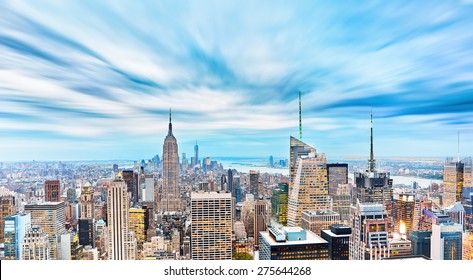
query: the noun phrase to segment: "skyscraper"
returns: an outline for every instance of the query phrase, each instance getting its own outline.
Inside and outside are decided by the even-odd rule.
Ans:
[[[249,175],[250,181],[249,188],[249,192],[255,196],[256,199],[258,196],[258,190],[259,176],[259,172],[252,170],[249,171],[250,177]]]
[[[254,242],[255,246],[259,246],[259,232],[264,231],[266,231],[268,222],[267,219],[267,206],[265,202],[263,201],[258,201],[255,203],[254,212]]]
[[[444,174],[443,179],[444,183],[443,204],[444,207],[448,207],[456,202],[462,202],[463,192],[465,188],[473,187],[472,176],[472,158],[467,158],[460,161],[459,158],[455,160],[452,158],[447,158],[444,164]]]
[[[288,226],[300,226],[302,211],[307,210],[330,209],[330,198],[328,194],[327,167],[325,154],[318,154],[314,148],[292,137],[291,138],[291,178],[289,188],[288,213]],[[292,166],[293,159],[297,162]]]
[[[312,232],[303,229],[299,227],[283,227],[281,228],[270,228],[266,231],[260,232],[260,237],[259,260],[328,260],[328,242]]]
[[[44,182],[45,188],[45,201],[48,202],[58,202],[60,197],[60,181],[58,180],[48,180]]]
[[[389,224],[389,228],[393,228],[392,215],[392,207],[393,191],[392,186],[393,182],[388,172],[380,172],[376,169],[376,165],[374,157],[373,144],[373,136],[372,113],[371,115],[371,126],[370,149],[370,158],[368,161],[368,167],[366,172],[355,172],[354,176],[355,182],[355,186],[353,198],[353,205],[356,205],[357,202],[362,203],[379,203],[384,206]]]
[[[327,164],[327,173],[328,183],[329,195],[336,195],[339,185],[343,185],[348,184],[348,164],[344,163],[330,163],[332,164]]]
[[[14,215],[16,211],[15,206],[15,197],[11,196],[7,195],[9,196],[0,196],[0,243],[4,243],[4,218],[10,215]]]
[[[194,147],[194,155],[193,160],[194,160],[192,164],[193,166],[192,165],[193,169],[196,165],[199,165],[199,148],[196,140],[196,143]]]
[[[287,225],[288,207],[288,191],[289,185],[286,183],[279,183],[277,188],[273,190],[272,199],[271,197],[272,216],[275,221],[285,226]]]
[[[82,187],[80,199],[80,218],[78,222],[79,239],[79,243],[84,246],[90,245],[95,249],[95,231],[94,227],[95,215],[94,191],[92,185],[87,181]]]
[[[4,253],[6,260],[22,260],[22,249],[23,239],[28,231],[31,227],[31,214],[17,214],[15,215],[7,216],[5,219],[5,226],[4,230],[5,234]]]
[[[49,250],[50,254],[49,259],[57,259],[57,242],[58,236],[66,232],[65,225],[66,216],[65,211],[65,202],[45,202],[40,204],[31,204],[25,205],[25,212],[31,214],[31,222],[32,226],[38,226],[43,229],[45,234],[47,234],[49,242]]]
[[[232,201],[230,193],[204,192],[191,192],[191,255],[193,260],[232,260]]]
[[[460,224],[452,223],[450,220],[445,222],[441,222],[432,225],[431,248],[431,258],[434,260],[462,260],[462,227]]]
[[[109,186],[107,204],[107,222],[109,243],[108,248],[108,258],[114,260],[123,260],[134,259],[134,255],[129,254],[135,248],[130,248],[133,246],[134,238],[130,233],[129,228],[129,202],[127,194],[127,187],[124,181],[120,179],[115,179]]]
[[[386,213],[382,204],[366,203],[358,203],[356,207],[354,207],[353,212],[354,216],[353,220],[352,235],[350,239],[350,260],[379,260],[386,257],[389,257],[388,238],[388,221]]]
[[[409,237],[409,241],[410,239],[412,243],[412,255],[422,255],[429,258],[431,257],[431,241],[432,231],[423,231],[415,230],[417,231],[413,231]]]
[[[228,169],[227,178],[228,176],[227,183],[227,191],[231,193],[234,198],[233,180],[233,174],[232,169]]]
[[[50,260],[51,253],[50,252],[50,244],[48,236],[41,227],[37,226],[32,226],[26,233],[22,243],[22,260]]]
[[[321,209],[317,210],[303,210],[301,218],[301,227],[306,230],[310,230],[316,234],[320,235],[322,230],[329,230],[330,226],[336,224],[340,224],[340,215],[332,210],[326,209]]]
[[[167,136],[165,138],[163,148],[163,185],[161,198],[159,210],[161,212],[174,212],[181,211],[181,203],[179,187],[179,173],[178,152],[178,148],[177,141],[172,132],[171,112],[170,110],[169,121],[169,127]]]
[[[352,231],[350,227],[340,224],[333,224],[335,225],[330,225],[329,229],[321,231],[321,237],[328,242],[329,260],[349,260],[349,242]]]
[[[92,185],[88,182],[86,182],[82,187],[82,189],[80,199],[80,218],[83,219],[93,219],[95,216],[94,209],[95,211],[94,196],[94,191]]]
[[[393,212],[394,232],[399,233],[403,231],[408,237],[415,228],[415,207],[416,203],[415,194],[409,194],[405,193],[401,194],[395,196],[393,202]]]

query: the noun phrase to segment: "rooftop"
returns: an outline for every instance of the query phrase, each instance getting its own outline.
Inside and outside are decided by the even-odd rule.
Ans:
[[[213,199],[230,198],[231,200],[231,193],[223,192],[192,192],[191,195],[191,199]]]
[[[306,235],[306,239],[304,240],[296,240],[288,241],[287,238],[285,242],[278,242],[273,238],[269,232],[269,231],[260,232],[261,236],[271,245],[269,246],[286,246],[291,245],[314,244],[324,244],[328,243],[328,242],[319,236],[312,232],[307,230],[303,230],[302,228],[298,227],[284,227],[279,230],[286,233],[299,233],[302,231],[304,231]]]

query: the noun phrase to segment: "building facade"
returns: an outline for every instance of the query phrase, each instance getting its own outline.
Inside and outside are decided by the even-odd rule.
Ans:
[[[330,260],[349,260],[349,250],[350,248],[349,243],[352,232],[351,228],[345,225],[341,224],[330,225],[330,227],[328,230],[322,230],[321,237],[328,242],[328,251]]]
[[[204,192],[191,192],[191,257],[195,260],[232,260],[232,201],[230,193]]]
[[[268,231],[260,232],[260,237],[259,260],[329,260],[328,246],[328,242],[312,232],[303,229],[299,227],[283,227],[281,228],[269,228]]]
[[[4,225],[5,223],[4,229],[5,237],[4,248],[5,260],[22,260],[22,246],[23,240],[26,234],[31,227],[31,214],[15,214],[17,215],[6,216]]]
[[[169,128],[168,133],[164,140],[162,162],[163,166],[162,170],[163,184],[161,197],[158,209],[161,212],[177,212],[182,210],[181,200],[179,188],[179,177],[178,146],[177,141],[172,132],[171,112],[170,111],[169,122]]]

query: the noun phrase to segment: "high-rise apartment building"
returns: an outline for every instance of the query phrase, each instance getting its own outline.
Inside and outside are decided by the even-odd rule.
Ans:
[[[232,202],[230,193],[204,192],[191,192],[191,255],[193,260],[232,260]]]
[[[260,232],[259,260],[329,260],[328,246],[328,242],[312,232],[303,229],[299,227],[284,227],[280,228],[268,228],[268,231]]]
[[[45,194],[45,201],[48,202],[58,202],[60,199],[60,181],[58,180],[48,180],[44,182]]]
[[[123,260],[134,259],[135,257],[131,252],[136,249],[133,247],[136,241],[129,230],[129,201],[127,193],[127,185],[122,179],[116,179],[108,186],[107,213],[107,224],[109,244],[108,245],[108,258],[112,260]]]
[[[179,188],[179,173],[178,150],[178,146],[177,141],[172,132],[171,112],[170,111],[169,120],[169,127],[167,136],[165,138],[163,146],[163,167],[162,171],[163,183],[161,198],[158,209],[161,212],[174,212],[181,211],[181,200]]]
[[[16,214],[9,216],[5,217],[5,224],[4,229],[5,237],[4,248],[4,252],[5,260],[22,260],[22,246],[23,240],[27,232],[31,227],[31,214]]]
[[[37,226],[41,227],[45,234],[47,234],[49,242],[49,251],[50,255],[49,258],[54,260],[58,258],[57,251],[57,242],[58,236],[66,232],[65,223],[66,219],[65,206],[65,202],[45,202],[38,204],[29,204],[25,205],[25,212],[31,214],[31,222],[32,226]]]

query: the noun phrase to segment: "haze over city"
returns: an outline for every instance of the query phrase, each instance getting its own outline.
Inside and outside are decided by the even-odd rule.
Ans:
[[[226,3],[216,1],[168,2],[145,1],[138,3],[82,1],[1,1],[0,7],[0,137],[2,160],[66,160],[151,158],[155,154],[161,154],[162,139],[166,134],[169,107],[173,109],[173,122],[180,151],[191,153],[196,140],[206,156],[266,157],[270,155],[287,158],[289,135],[298,135],[298,91],[302,93],[303,139],[331,157],[344,156],[367,157],[369,149],[369,115],[372,108],[374,116],[376,156],[431,157],[457,156],[457,131],[461,131],[461,155],[472,155],[473,117],[473,32],[473,5],[468,1],[442,1],[427,5],[423,2],[399,1],[387,3],[348,1],[343,5],[318,1],[301,1],[296,5],[275,1]]]

